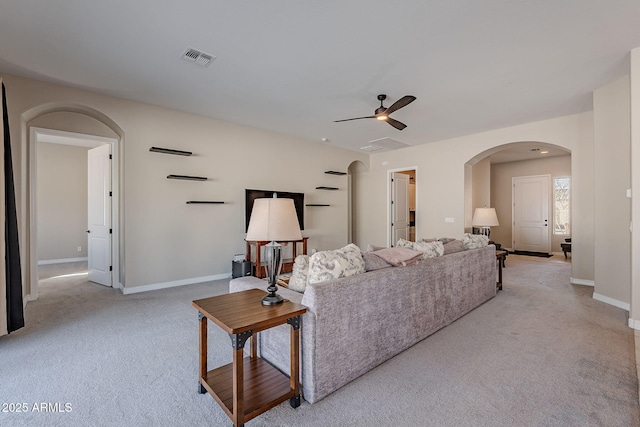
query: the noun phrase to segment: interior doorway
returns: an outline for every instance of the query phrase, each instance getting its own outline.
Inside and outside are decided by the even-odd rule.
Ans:
[[[512,200],[512,246],[515,251],[522,251],[544,253],[549,253],[551,229],[551,204],[550,193],[551,179],[550,175],[538,175],[536,176],[520,176],[512,178],[513,195]]]
[[[118,262],[119,258],[117,237],[118,221],[117,223],[118,202],[117,191],[118,187],[117,156],[118,140],[113,138],[33,127],[30,130],[30,152],[29,163],[30,185],[30,257],[31,291],[29,297],[30,301],[38,297],[38,266],[40,259],[38,252],[43,246],[39,244],[41,239],[50,238],[50,236],[41,235],[38,230],[40,207],[45,210],[45,206],[39,206],[38,197],[38,174],[40,169],[38,161],[39,148],[46,146],[64,148],[74,147],[83,152],[85,162],[80,167],[84,167],[85,202],[83,207],[75,206],[69,209],[84,209],[86,218],[90,209],[88,201],[88,190],[90,178],[89,150],[98,147],[105,147],[112,153],[106,165],[108,180],[103,186],[108,186],[109,203],[105,215],[109,218],[108,237],[111,243],[106,256],[109,260],[106,274],[101,283],[108,286],[119,287]],[[76,223],[67,225],[76,235],[80,232],[83,244],[78,244],[78,252],[90,259],[92,250],[88,236],[88,221],[85,219],[84,224]],[[53,259],[48,263],[65,262],[75,262],[79,260],[64,254],[64,252],[57,252],[63,255]],[[64,217],[66,205],[58,207]]]
[[[411,241],[415,241],[417,234],[416,224],[417,208],[417,167],[411,167],[398,169],[388,171],[388,186],[387,190],[388,194],[388,247],[394,247],[400,238]]]

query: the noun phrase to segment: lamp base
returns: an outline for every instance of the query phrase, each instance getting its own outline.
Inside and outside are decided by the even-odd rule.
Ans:
[[[277,282],[277,277],[281,268],[281,249],[282,245],[272,240],[269,244],[265,245],[266,250],[265,255],[267,267],[267,273],[269,278],[268,295],[263,298],[262,303],[264,305],[276,305],[281,303],[285,300],[280,295],[276,294],[277,288],[276,284]]]
[[[284,299],[279,295],[274,292],[269,294],[262,299],[262,305],[266,305],[268,306],[275,305],[283,303]]]

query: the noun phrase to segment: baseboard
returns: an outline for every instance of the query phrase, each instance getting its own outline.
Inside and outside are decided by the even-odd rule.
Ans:
[[[640,330],[640,320],[636,320],[629,318],[628,321],[628,326],[633,329],[638,330]]]
[[[121,288],[123,294],[125,295],[156,290],[169,288],[200,283],[217,280],[226,279],[231,277],[231,273],[200,277],[160,283],[131,287],[130,288],[124,287]]]
[[[626,311],[630,311],[630,304],[608,297],[602,295],[594,292],[593,295],[593,299],[597,300],[598,301],[603,302],[616,307],[626,310]]]
[[[571,284],[588,286],[595,287],[595,282],[592,280],[579,279],[577,278],[572,277],[571,276],[570,281]]]
[[[55,264],[68,263],[73,262],[88,261],[88,257],[81,257],[77,258],[58,259],[44,260],[40,260],[38,261],[38,265],[46,265]]]

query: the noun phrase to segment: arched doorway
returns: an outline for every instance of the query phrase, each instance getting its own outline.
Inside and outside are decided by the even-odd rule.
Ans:
[[[123,225],[119,214],[121,201],[120,197],[122,185],[120,166],[120,156],[124,133],[110,118],[98,111],[89,107],[74,105],[49,104],[33,108],[22,114],[23,156],[26,161],[26,173],[28,180],[23,193],[28,237],[25,253],[28,253],[27,264],[24,269],[27,273],[24,281],[29,300],[36,299],[38,294],[38,253],[38,229],[37,225],[38,209],[36,194],[38,141],[45,133],[50,137],[68,138],[73,139],[73,135],[81,134],[83,139],[92,138],[102,144],[107,143],[112,146],[111,173],[112,180],[111,213],[112,222],[111,273],[111,282],[113,287],[119,288],[123,282],[121,251],[123,243],[121,231]],[[42,126],[53,130],[49,132],[36,129]]]
[[[561,228],[557,226],[560,208],[555,197],[559,193],[555,191],[556,183],[564,179],[563,183],[570,182],[571,172],[571,151],[557,145],[534,141],[515,142],[494,147],[475,156],[465,164],[465,232],[473,232],[472,218],[476,208],[489,207],[495,208],[501,226],[491,228],[491,239],[506,249],[513,249],[514,237],[514,211],[513,207],[514,183],[513,178],[549,175],[550,179],[549,194],[549,226],[547,227],[549,240],[549,249],[551,253],[562,254],[561,243],[571,236],[569,221],[564,220]],[[571,207],[569,198],[567,210],[569,219]],[[568,188],[565,195],[570,195]]]

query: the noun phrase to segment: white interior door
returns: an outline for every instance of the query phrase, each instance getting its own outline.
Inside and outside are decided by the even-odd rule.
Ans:
[[[88,272],[88,277],[90,281],[107,286],[112,286],[111,279],[111,188],[111,163],[110,159],[111,145],[107,144],[88,151]]]
[[[549,253],[550,231],[549,221],[550,215],[550,175],[541,175],[540,176],[518,177],[513,177],[513,250]]]
[[[409,176],[405,174],[392,172],[391,199],[391,207],[392,215],[391,222],[392,237],[391,246],[394,246],[400,238],[409,240],[410,225],[409,202]]]

